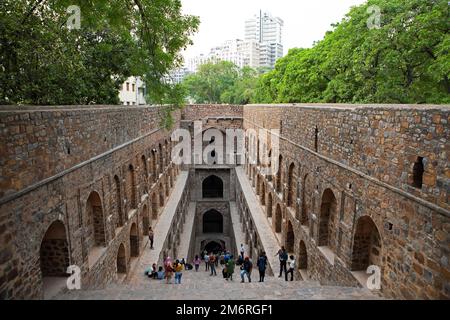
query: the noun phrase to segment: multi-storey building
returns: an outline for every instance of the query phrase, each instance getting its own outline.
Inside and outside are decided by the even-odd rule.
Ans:
[[[273,17],[270,13],[261,11],[251,19],[250,19],[245,22],[245,41],[255,41],[259,43],[261,47],[260,54],[260,66],[274,68],[276,60],[277,60],[283,56],[282,34],[282,30],[284,23],[282,19],[278,17]]]
[[[119,98],[122,105],[145,105],[146,103],[145,99],[146,89],[145,84],[140,77],[129,77],[123,84],[119,92]]]

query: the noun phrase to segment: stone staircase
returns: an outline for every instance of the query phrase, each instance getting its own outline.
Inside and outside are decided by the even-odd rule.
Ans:
[[[217,276],[210,276],[203,264],[197,273],[193,270],[183,272],[181,285],[175,284],[173,279],[171,284],[166,284],[166,280],[152,280],[142,274],[135,277],[133,283],[123,284],[112,284],[101,290],[71,291],[58,296],[54,299],[63,300],[281,300],[320,300],[324,299],[351,300],[381,299],[365,289],[350,287],[321,286],[317,281],[299,281],[287,282],[282,278],[269,276],[264,283],[258,283],[259,277],[258,271],[254,269],[252,283],[241,283],[238,269],[234,272],[234,281],[226,281],[222,276],[220,266],[217,271]]]

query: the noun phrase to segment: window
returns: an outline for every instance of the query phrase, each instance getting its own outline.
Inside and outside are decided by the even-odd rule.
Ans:
[[[132,92],[135,92],[135,84],[132,84]]]
[[[423,180],[424,167],[423,160],[425,158],[421,157],[418,157],[413,167],[413,186],[416,188],[420,189],[422,188]]]
[[[127,82],[126,85],[126,91],[129,91],[129,84],[131,83]]]

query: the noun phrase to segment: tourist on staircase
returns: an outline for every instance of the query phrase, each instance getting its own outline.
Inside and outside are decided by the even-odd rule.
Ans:
[[[208,271],[209,269],[209,256],[210,255],[206,254],[204,256],[205,267],[205,271]]]
[[[242,258],[243,261],[244,259],[244,255],[245,251],[244,246],[242,243],[240,249],[240,254]]]
[[[214,254],[215,253],[211,253],[211,255],[209,257],[209,261],[211,273],[210,272],[211,277],[212,275],[217,276],[216,269],[216,258]]]
[[[229,280],[233,280],[233,275],[235,267],[235,263],[233,255],[230,255],[226,263],[226,266],[227,276],[226,280],[231,279]]]
[[[275,256],[277,256],[278,255],[280,263],[280,270],[279,277],[281,277],[284,269],[285,275],[286,275],[287,270],[286,269],[286,264],[288,259],[288,255],[284,246],[282,246]]]
[[[174,270],[171,258],[169,257],[167,257],[164,262],[165,273],[166,281],[167,284],[171,283],[171,279],[173,275]]]
[[[181,284],[181,279],[182,275],[183,265],[179,260],[176,260],[174,267],[175,271],[175,284]]]
[[[248,278],[249,282],[251,282],[251,274],[253,266],[253,265],[249,257],[245,257],[243,265],[241,267],[241,283],[244,283],[245,281],[245,274]]]
[[[294,272],[295,268],[295,259],[294,255],[290,255],[288,262],[288,270],[285,274],[285,280],[288,281],[288,276],[289,272],[291,274],[291,278],[290,281],[293,281]]]
[[[201,262],[201,260],[198,255],[196,255],[194,260],[193,263],[195,267],[195,270],[197,273]]]
[[[163,280],[165,277],[165,272],[163,271],[163,267],[160,266],[157,273],[157,280]]]
[[[262,252],[259,257],[257,263],[258,268],[259,272],[260,278],[259,282],[264,282],[266,268],[267,266],[267,257],[265,252]]]
[[[153,247],[154,237],[154,233],[151,226],[150,225],[148,233],[150,244],[150,249],[154,249]]]

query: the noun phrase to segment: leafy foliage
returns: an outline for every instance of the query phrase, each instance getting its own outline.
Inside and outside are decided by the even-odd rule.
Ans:
[[[283,58],[277,61],[275,70],[260,77],[255,94],[255,101],[263,103],[282,102],[378,103],[450,103],[450,89],[449,74],[450,70],[449,9],[448,2],[443,0],[369,0],[366,4],[352,8],[344,19],[325,35],[324,39],[308,49],[293,49]],[[381,28],[372,30],[366,25],[370,15],[367,8],[376,4],[381,10]]]
[[[181,63],[180,50],[191,44],[190,35],[197,30],[199,22],[198,18],[181,14],[181,0],[61,0],[49,1],[3,0],[0,5],[0,104],[31,104],[42,105],[79,104],[118,104],[118,89],[128,76],[142,76],[154,101],[163,101],[169,92],[176,92],[179,88],[173,88],[162,81],[164,75]],[[68,29],[66,22],[71,14],[66,11],[70,5],[78,5],[81,10],[81,29]]]
[[[227,61],[220,61],[216,63],[207,63],[200,66],[197,73],[187,76],[184,80],[182,84],[188,96],[197,103],[217,103],[244,104],[250,102],[254,94],[258,72],[248,67],[240,69],[232,63]]]

